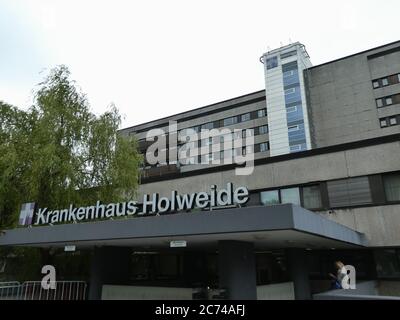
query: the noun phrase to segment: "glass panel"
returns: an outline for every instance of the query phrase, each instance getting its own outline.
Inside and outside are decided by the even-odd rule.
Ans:
[[[382,84],[383,86],[387,86],[389,83],[387,78],[383,78],[385,79],[382,79]]]
[[[262,126],[260,129],[260,133],[263,134],[269,133],[268,132],[268,125],[264,125],[266,126]]]
[[[270,191],[260,192],[260,199],[262,204],[265,205],[270,205],[279,204],[279,191],[277,190],[274,190]]]
[[[386,105],[390,105],[393,104],[392,98],[390,97],[388,98],[386,98]]]
[[[310,209],[314,209],[321,208],[322,206],[321,196],[319,186],[311,186],[307,187],[303,187],[303,203],[305,208]]]
[[[264,109],[259,110],[257,112],[258,118],[264,117],[266,114],[266,110]]]
[[[250,113],[246,113],[246,114],[241,115],[241,122],[249,121],[250,119]]]
[[[398,255],[396,255],[396,251],[388,249],[386,250],[376,250],[375,253],[376,268],[377,274],[379,278],[396,278],[400,277],[400,267],[399,262]]]
[[[278,66],[278,60],[276,56],[274,57],[268,58],[266,61],[267,68],[268,70],[274,68]]]
[[[387,201],[400,201],[400,174],[394,174],[390,175],[384,176],[383,181],[384,179],[384,185],[386,196]]]
[[[380,84],[379,86],[379,81],[374,81],[373,84],[374,89],[375,88],[379,88]]]
[[[260,152],[263,152],[268,151],[268,144],[266,143],[261,143],[260,146]]]
[[[377,107],[382,107],[383,106],[383,102],[382,99],[377,99],[376,101]]]
[[[223,125],[226,126],[227,126],[237,123],[237,118],[235,117],[231,117],[223,120]]]
[[[282,202],[283,204],[288,203],[289,203],[301,206],[300,199],[299,188],[291,188],[289,189],[282,189],[281,192],[281,196]]]
[[[381,127],[387,127],[387,120],[385,119],[381,119],[380,122]]]

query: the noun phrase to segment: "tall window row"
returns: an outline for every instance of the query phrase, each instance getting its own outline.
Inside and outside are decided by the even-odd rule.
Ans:
[[[398,74],[396,74],[385,77],[378,79],[376,79],[372,81],[373,87],[375,89],[384,87],[400,83],[400,73]]]
[[[392,126],[396,126],[400,124],[400,115],[393,115],[395,116],[391,116],[378,119],[380,120],[380,124],[381,128],[391,127]]]
[[[395,104],[399,104],[400,102],[400,93],[392,95],[383,97],[376,99],[376,104],[378,108],[381,108],[389,106]]]
[[[290,203],[312,210],[318,210],[335,209],[353,207],[368,205],[380,205],[400,202],[400,172],[387,174],[352,178],[329,181],[317,184],[275,189],[262,191],[254,195],[260,199],[253,201],[253,205],[257,202],[265,206]]]
[[[263,108],[254,111],[245,113],[240,115],[230,117],[218,120],[212,122],[208,122],[201,125],[186,128],[179,131],[183,133],[187,131],[191,130],[197,133],[201,132],[201,130],[209,130],[224,127],[257,119],[262,118],[267,116],[267,108]]]

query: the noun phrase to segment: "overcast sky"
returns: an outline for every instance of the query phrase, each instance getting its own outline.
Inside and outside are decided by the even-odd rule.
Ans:
[[[315,65],[400,39],[400,0],[281,1],[189,0],[108,1],[76,0],[0,0],[0,99],[25,109],[32,103],[32,91],[52,67],[62,63],[69,67],[73,78],[88,96],[93,112],[100,115],[113,101],[125,117],[122,127],[126,127],[264,89],[263,67],[258,58],[266,51],[298,40],[306,45],[312,61]]]

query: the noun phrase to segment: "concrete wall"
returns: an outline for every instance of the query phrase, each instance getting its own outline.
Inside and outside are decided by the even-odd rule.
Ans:
[[[127,286],[126,286],[104,285],[103,287],[101,299],[104,300],[192,300],[193,288],[178,288],[156,287]]]
[[[257,300],[295,300],[293,282],[286,282],[288,283],[283,283],[267,285],[263,286],[257,286]]]
[[[398,228],[400,224],[400,205],[389,205],[387,206],[379,206],[358,208],[341,210],[335,210],[330,213],[326,212],[320,213],[324,217],[349,227],[357,231],[365,234],[367,241],[370,246],[382,247],[387,246],[400,246],[400,234]]]
[[[366,59],[369,55],[386,50],[400,45],[400,42],[388,46],[356,55],[309,69],[304,72],[308,85],[309,106],[313,124],[316,147],[321,147],[396,133],[400,133],[400,126],[396,126],[380,129],[379,117],[400,114],[399,105],[377,109],[375,99],[386,95],[400,92],[400,84],[374,90],[372,86],[372,80],[400,72],[400,52],[396,52],[374,59]]]
[[[162,196],[170,196],[172,190],[177,190],[181,194],[204,191],[209,191],[211,184],[216,184],[218,188],[225,187],[228,182],[232,182],[236,186],[242,185],[247,187],[251,190],[280,187],[366,175],[396,171],[400,170],[400,142],[392,142],[384,144],[375,145],[354,149],[277,162],[256,166],[253,173],[248,176],[236,176],[234,170],[229,170],[158,182],[140,185],[139,199],[146,193],[158,192]],[[400,246],[400,234],[397,229],[400,224],[399,205],[368,207],[345,210],[335,210],[334,214],[320,213],[329,218],[356,230],[365,233],[371,246]]]

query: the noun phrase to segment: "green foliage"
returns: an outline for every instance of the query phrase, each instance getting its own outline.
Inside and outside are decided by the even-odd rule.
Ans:
[[[134,196],[139,183],[139,169],[142,159],[137,150],[137,141],[132,137],[121,136],[117,132],[121,119],[117,109],[112,105],[109,111],[98,117],[91,112],[86,96],[82,94],[70,77],[68,69],[63,65],[52,70],[36,92],[34,105],[26,112],[0,101],[0,228],[11,227],[16,224],[21,204],[25,202],[35,202],[41,207],[60,208],[73,203],[77,205],[89,205],[95,200],[107,202],[128,200]]]

